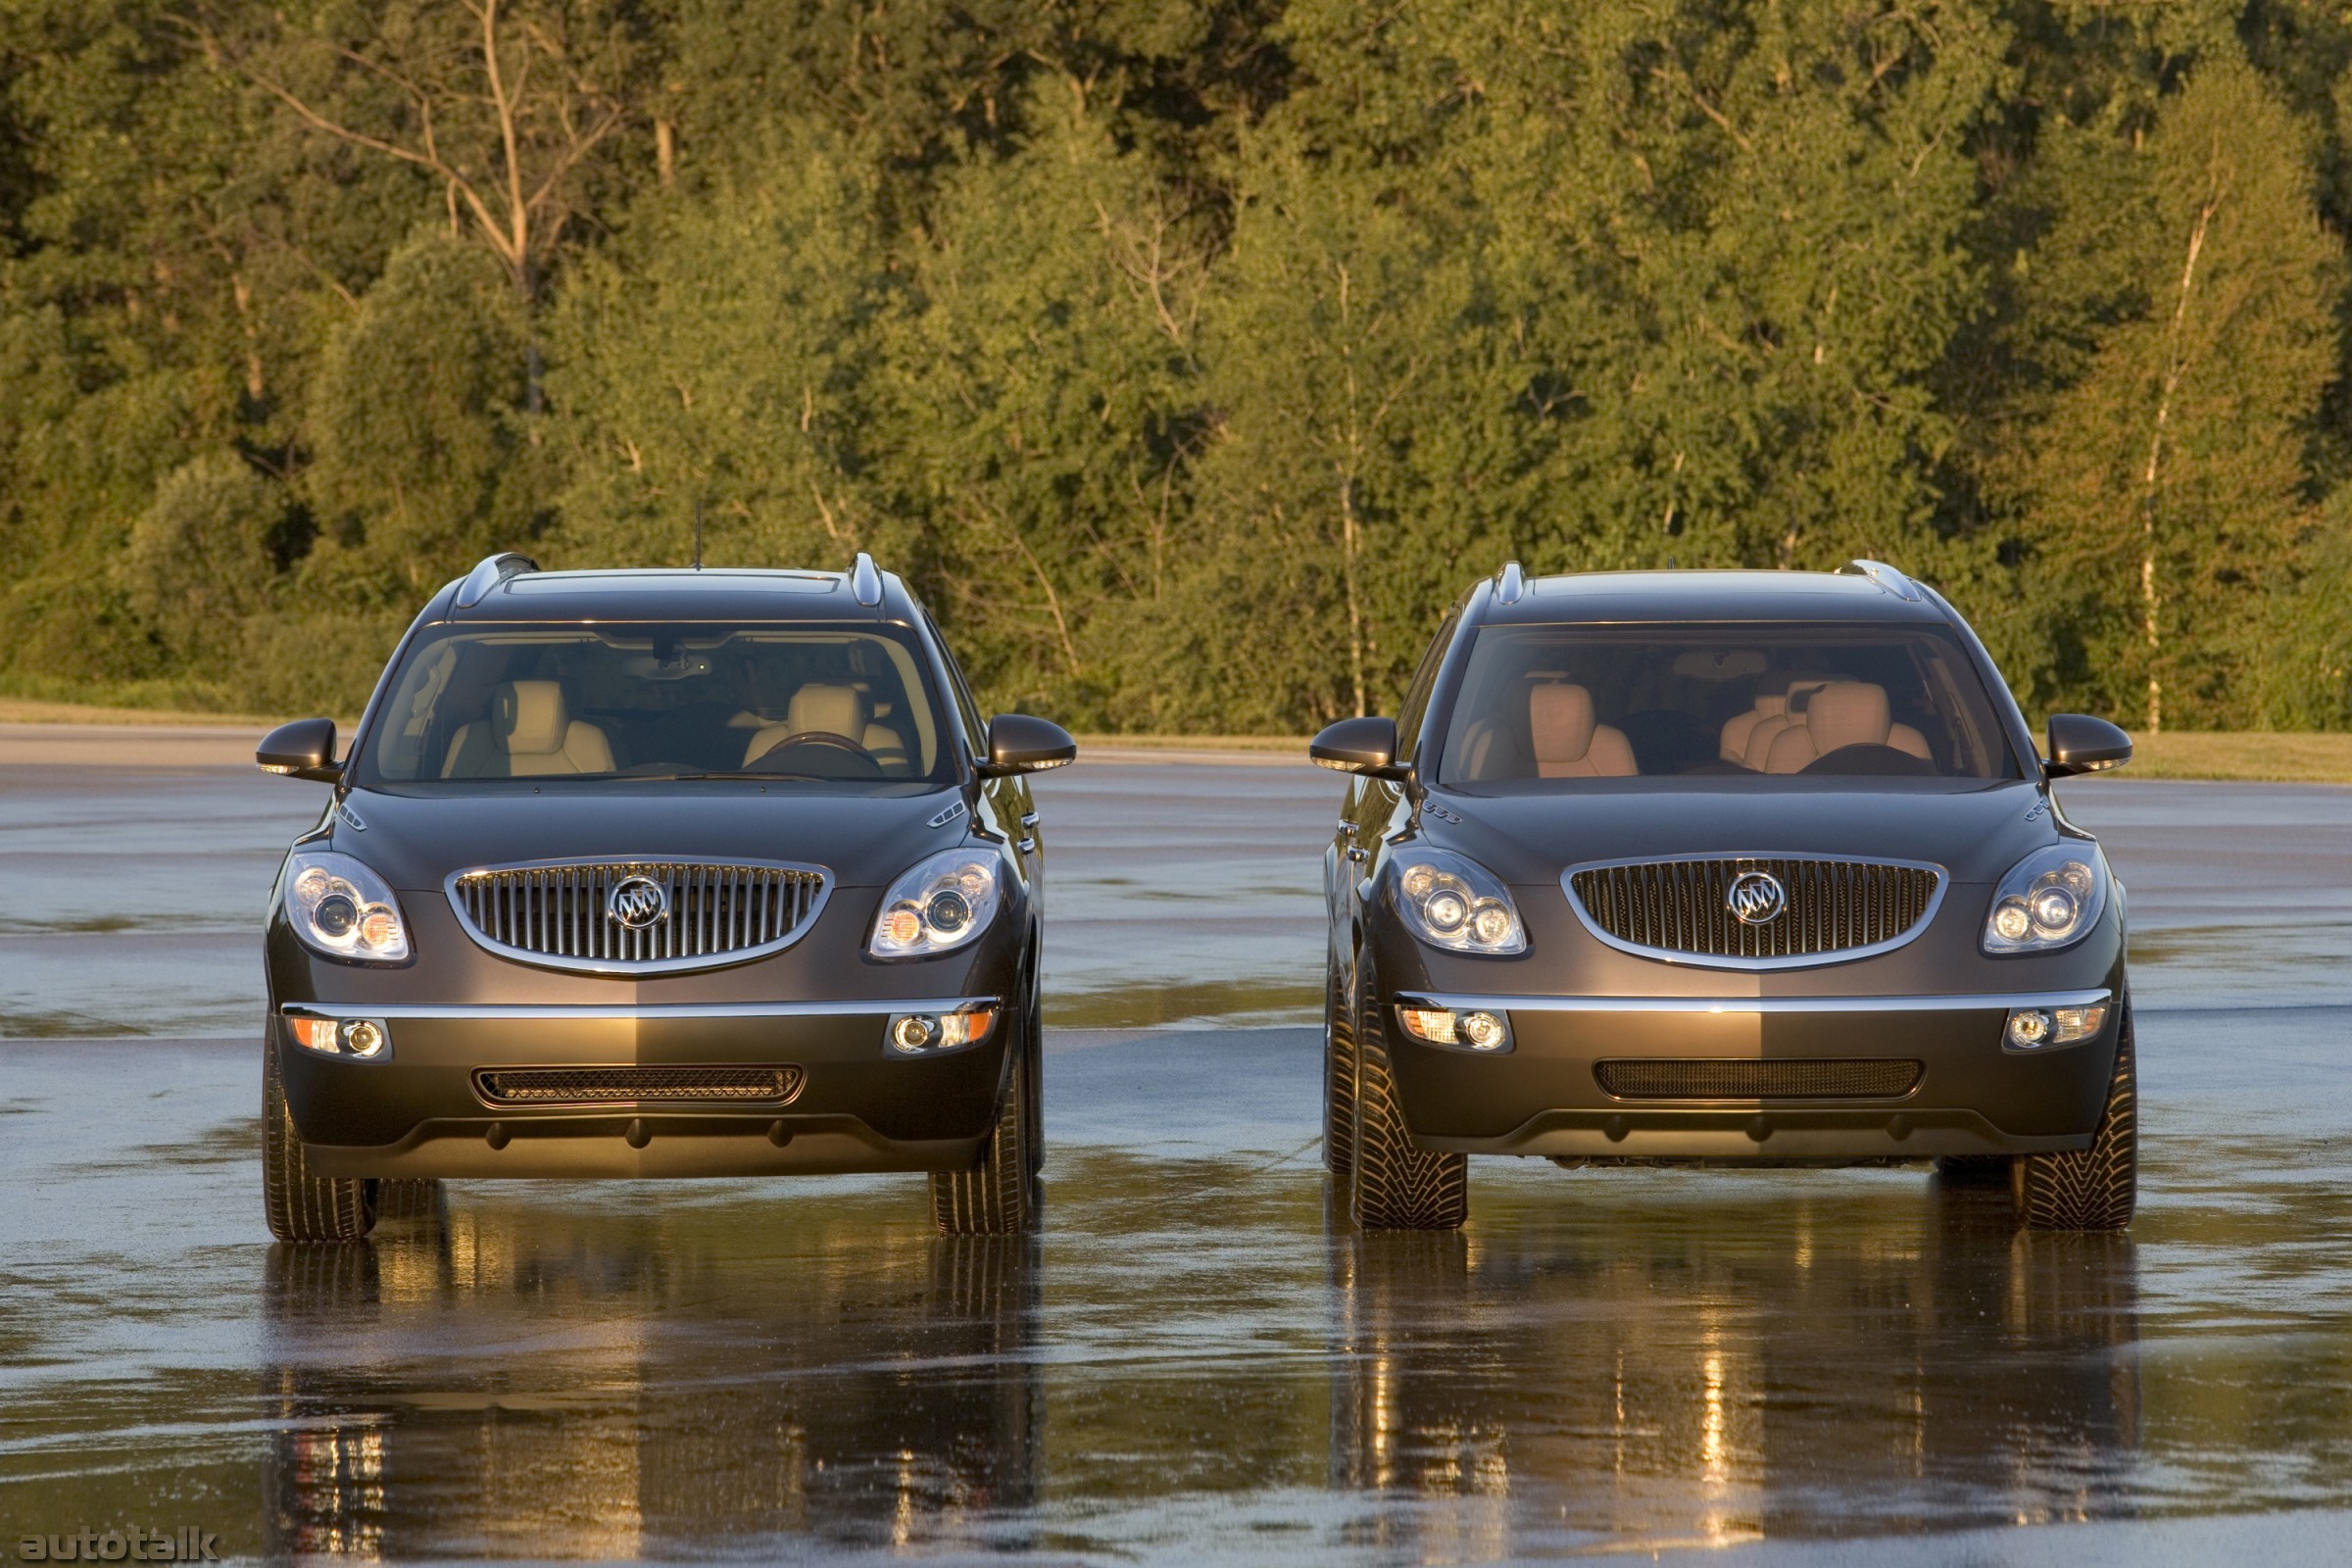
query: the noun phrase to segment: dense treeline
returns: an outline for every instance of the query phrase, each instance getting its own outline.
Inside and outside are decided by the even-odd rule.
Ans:
[[[1391,701],[1446,600],[1509,556],[1536,569],[1891,560],[1942,585],[1971,613],[2028,701],[2188,727],[2352,725],[2352,428],[2342,240],[2352,204],[2352,18],[2335,5],[1696,0],[1571,6],[1490,0],[10,0],[0,23],[0,686],[249,707],[349,709],[423,594],[493,548],[525,547],[548,564],[683,562],[699,508],[711,563],[839,565],[864,547],[919,583],[995,699],[1112,728],[1290,729]]]

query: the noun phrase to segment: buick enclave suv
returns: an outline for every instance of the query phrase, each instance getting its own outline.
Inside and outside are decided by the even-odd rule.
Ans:
[[[1936,1159],[1951,1180],[2007,1179],[2022,1222],[2034,1228],[2114,1229],[2129,1223],[2135,1197],[2135,1080],[2122,889],[2093,838],[2066,820],[2049,783],[2129,760],[2125,732],[2083,714],[2051,717],[2045,758],[1980,641],[1941,595],[1886,565],[1861,561],[1839,573],[1670,571],[1526,578],[1514,564],[1463,595],[1445,619],[1396,718],[1348,718],[1315,738],[1312,759],[1354,776],[1328,858],[1327,1161],[1361,1225],[1450,1229],[1466,1217],[1468,1154],[1545,1155],[1564,1165],[1900,1163]]]
[[[934,1219],[947,1232],[1018,1231],[1033,1222],[1039,1167],[1038,963],[1043,848],[1025,772],[1071,761],[1075,744],[1054,724],[1013,713],[984,723],[935,623],[903,583],[861,555],[851,571],[698,570],[544,571],[513,555],[492,558],[434,597],[402,641],[339,761],[331,720],[306,719],[272,731],[257,754],[262,767],[334,786],[321,819],[286,856],[268,914],[263,1163],[268,1223],[287,1241],[352,1241],[370,1229],[383,1183],[457,1177],[636,1177],[928,1171]]]

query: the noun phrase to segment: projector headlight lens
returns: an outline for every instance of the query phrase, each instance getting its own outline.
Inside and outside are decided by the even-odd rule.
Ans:
[[[2101,853],[2092,845],[2070,841],[2039,851],[2017,863],[1997,887],[1982,940],[1983,951],[1993,956],[2062,950],[2084,938],[2103,914],[2110,877]]]
[[[331,852],[297,851],[289,859],[283,882],[285,912],[299,940],[315,952],[342,961],[399,962],[412,956],[410,940],[396,895],[382,878],[354,857]]]
[[[994,850],[965,848],[942,852],[917,862],[891,885],[884,897],[867,946],[872,956],[884,958],[923,956],[955,950],[976,938],[993,920],[1002,903],[1001,862]]]
[[[1494,874],[1465,858],[1451,853],[1423,848],[1407,851],[1392,863],[1391,902],[1417,936],[1431,945],[1452,951],[1488,956],[1508,956],[1526,951],[1524,928],[1506,887]]]

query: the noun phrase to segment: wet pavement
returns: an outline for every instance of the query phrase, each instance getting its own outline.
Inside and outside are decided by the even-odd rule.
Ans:
[[[1339,791],[1304,767],[1082,766],[1040,782],[1051,840],[1047,1231],[1030,1244],[935,1239],[914,1178],[601,1185],[456,1183],[357,1249],[273,1249],[259,1219],[253,923],[283,839],[316,812],[315,789],[234,773],[0,773],[0,1555],[33,1532],[208,1529],[224,1554],[374,1558],[887,1557],[1047,1561],[1445,1563],[1623,1552],[1735,1561],[2063,1563],[2352,1559],[2352,1098],[2343,1095],[2352,974],[2352,790],[2095,781],[2067,791],[2132,888],[2146,1136],[2142,1215],[2128,1239],[2015,1236],[2001,1196],[1918,1172],[1560,1171],[1533,1161],[1474,1161],[1472,1222],[1459,1237],[1360,1237],[1326,1218],[1316,1130],[1316,859]]]

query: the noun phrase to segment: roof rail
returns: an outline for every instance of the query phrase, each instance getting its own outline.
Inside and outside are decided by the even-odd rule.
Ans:
[[[1856,558],[1840,570],[1862,575],[1905,602],[1918,603],[1925,602],[1921,585],[1894,567],[1879,562]]]
[[[537,562],[518,554],[510,552],[492,555],[481,561],[460,584],[454,603],[456,609],[470,609],[481,602],[491,590],[512,576],[540,570]]]
[[[859,551],[848,578],[857,604],[867,607],[878,607],[882,600],[882,586],[880,574],[870,555]]]
[[[1525,577],[1519,563],[1514,560],[1506,563],[1495,575],[1495,602],[1504,605],[1516,604],[1525,591]]]

